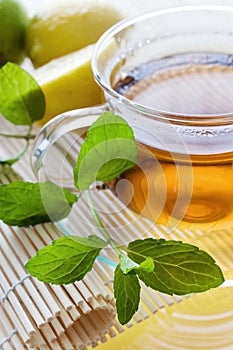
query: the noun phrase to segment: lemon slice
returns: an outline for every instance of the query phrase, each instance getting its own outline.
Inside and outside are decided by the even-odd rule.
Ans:
[[[41,9],[31,20],[27,29],[26,40],[26,51],[28,56],[36,67],[43,65],[51,60],[78,50],[90,44],[94,44],[103,33],[108,28],[125,17],[125,14],[121,13],[109,0],[61,0],[59,1],[51,1],[44,5]]]
[[[46,100],[46,109],[44,117],[40,122],[42,125],[55,116],[69,110],[91,106],[102,103],[100,88],[94,80],[93,74],[91,68],[91,60],[94,44],[91,44],[82,49],[50,61],[50,62],[36,69],[33,74],[34,77],[42,89]]]

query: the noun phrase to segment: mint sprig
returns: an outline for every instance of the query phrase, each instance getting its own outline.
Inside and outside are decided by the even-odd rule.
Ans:
[[[141,286],[142,283],[151,288],[164,293],[182,295],[187,293],[202,292],[218,286],[223,283],[224,277],[222,271],[210,255],[194,246],[183,242],[150,238],[131,242],[126,246],[121,246],[112,239],[91,202],[91,196],[89,196],[89,206],[103,239],[97,236],[83,237],[73,236],[63,237],[38,251],[36,255],[29,260],[25,266],[29,273],[46,283],[61,284],[66,284],[81,280],[92,268],[98,255],[109,245],[118,256],[119,262],[114,273],[114,295],[116,299],[116,307],[119,321],[123,324],[129,322],[139,307]],[[137,148],[132,129],[123,118],[106,111],[90,128],[87,137],[82,146],[74,170],[74,183],[81,194],[85,191],[89,194],[88,190],[90,185],[97,180],[106,182],[114,179],[124,171],[134,166],[137,158]],[[64,189],[48,182],[42,183],[34,183],[17,181],[7,185],[0,185],[0,219],[9,225],[27,226],[49,221],[56,221],[67,217],[74,203],[78,201],[77,197]],[[24,138],[28,141],[32,137],[30,133],[32,124],[43,116],[45,106],[43,93],[30,75],[14,64],[9,63],[0,70],[0,111],[8,120],[16,125],[27,125],[29,129],[28,135],[3,135],[9,137]],[[8,160],[9,165],[17,160],[20,156]]]
[[[141,283],[155,290],[170,294],[182,295],[187,293],[202,292],[215,287],[223,283],[224,279],[221,269],[216,264],[212,257],[205,252],[192,245],[173,240],[153,239],[137,240],[129,243],[128,247],[120,246],[112,239],[93,206],[89,195],[89,203],[91,212],[106,243],[98,250],[98,255],[109,244],[119,257],[119,263],[114,273],[114,295],[116,299],[116,306],[119,321],[123,324],[127,323],[138,309],[140,298]],[[119,117],[109,112],[103,114],[90,130],[82,146],[74,172],[75,185],[83,191],[88,189],[92,181],[111,179],[120,174],[124,168],[135,165],[132,160],[136,160],[136,144],[132,137],[132,131],[129,125]],[[58,251],[59,241],[53,243],[50,248],[46,247],[28,262],[26,267],[30,273],[45,282],[63,284],[79,280],[79,275],[72,272],[77,270],[83,278],[90,268],[85,270],[84,266],[90,266],[89,257],[82,256],[83,266],[79,262],[79,257],[75,255],[76,248],[74,242],[72,260],[70,256],[71,245],[67,250],[63,250],[60,255]],[[124,138],[128,141],[130,137],[130,145],[134,145],[127,150],[130,161],[128,164],[122,157],[114,159],[114,153],[118,147],[118,154],[126,156],[125,152],[121,152],[121,147],[124,147]],[[93,165],[97,157],[101,158],[101,170]],[[66,258],[74,269],[67,269]],[[101,153],[98,152],[102,141],[104,145]],[[106,141],[111,140],[110,146],[106,148]],[[97,256],[92,254],[91,265]],[[107,126],[111,117],[114,122]],[[119,124],[123,128],[116,128]],[[49,255],[56,249],[56,253]],[[113,144],[113,151],[110,149]]]

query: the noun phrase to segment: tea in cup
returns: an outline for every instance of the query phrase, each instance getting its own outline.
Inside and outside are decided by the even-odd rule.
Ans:
[[[92,61],[93,75],[102,89],[104,97],[103,105],[65,113],[57,117],[44,126],[36,139],[32,161],[36,174],[46,172],[43,163],[44,156],[53,143],[66,133],[90,126],[100,114],[107,110],[123,117],[133,129],[138,145],[138,157],[136,166],[122,174],[115,182],[113,190],[121,201],[139,215],[146,217],[154,223],[166,226],[170,231],[176,227],[187,230],[209,232],[233,228],[233,98],[233,42],[232,29],[233,7],[215,6],[187,6],[155,11],[122,21],[110,28],[99,40],[96,46]]]

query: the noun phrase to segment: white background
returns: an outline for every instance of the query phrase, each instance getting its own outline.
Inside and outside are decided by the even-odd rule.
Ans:
[[[134,15],[140,13],[149,11],[160,8],[188,5],[196,5],[200,4],[202,5],[206,4],[225,5],[229,5],[233,6],[233,0],[109,0],[109,2],[113,3],[115,6],[125,10],[128,15]],[[58,4],[60,2],[66,2],[66,0],[17,0],[24,4],[28,9],[32,15],[48,4],[49,2]]]

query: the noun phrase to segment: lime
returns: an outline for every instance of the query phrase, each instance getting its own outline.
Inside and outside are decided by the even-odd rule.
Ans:
[[[32,18],[27,30],[26,41],[26,46],[27,54],[33,62],[35,67],[42,65],[53,59],[80,49],[90,44],[95,43],[104,31],[112,25],[123,18],[123,14],[116,9],[108,0],[60,0],[60,2],[53,2],[42,10]]]
[[[46,109],[44,117],[39,123],[43,124],[53,117],[68,110],[96,105],[101,103],[101,90],[94,80],[90,62],[94,46],[93,44],[69,54],[53,60],[34,70],[34,77],[44,92],[46,103]]]
[[[29,19],[25,8],[18,2],[14,0],[0,0],[0,62],[0,66],[4,65],[8,61],[16,63],[21,63],[24,57],[25,57],[24,52],[25,33],[26,29]]]

